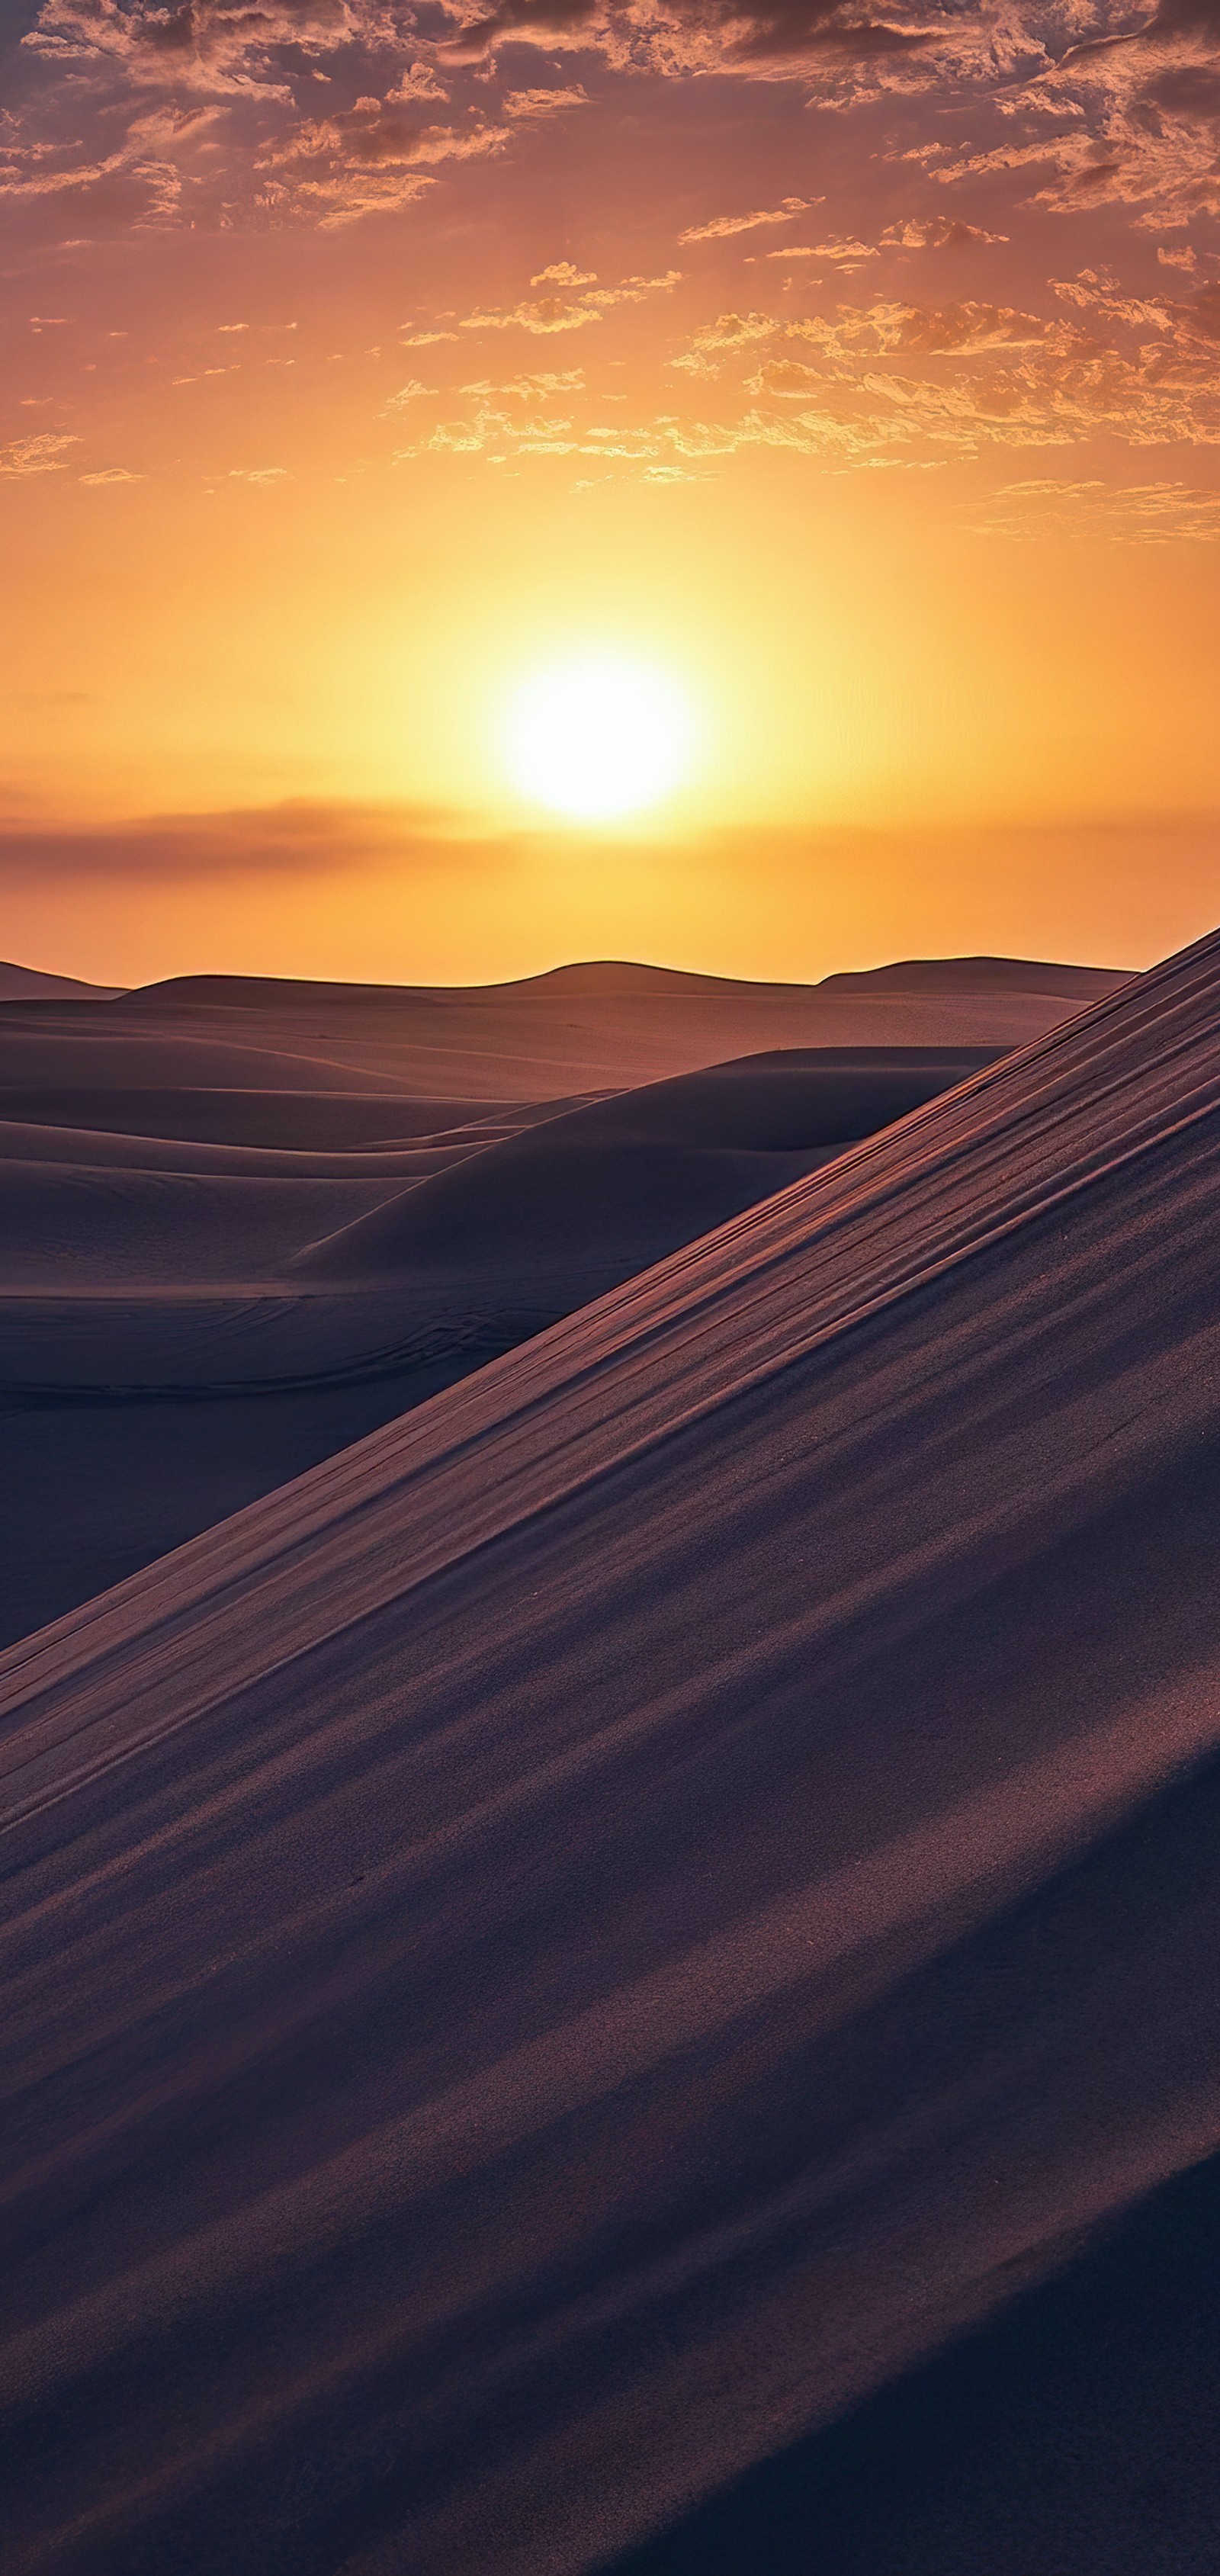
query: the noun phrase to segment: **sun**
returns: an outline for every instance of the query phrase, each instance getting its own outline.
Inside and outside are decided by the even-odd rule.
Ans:
[[[505,731],[506,763],[516,784],[528,797],[576,818],[597,822],[651,805],[684,781],[693,760],[696,736],[695,708],[681,684],[663,669],[624,655],[602,653],[570,658],[535,671],[518,686],[509,703]]]

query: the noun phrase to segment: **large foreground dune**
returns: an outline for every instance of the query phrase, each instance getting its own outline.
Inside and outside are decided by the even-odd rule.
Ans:
[[[0,1644],[43,1624],[737,1212],[1123,979],[1105,971],[982,959],[912,965],[825,988],[737,984],[642,967],[590,964],[506,986],[445,991],[197,978],[132,992],[100,1006],[23,1004],[0,1012]]]
[[[1220,2143],[1220,1654],[1216,1640],[1220,1399],[1220,939],[1208,941],[888,1127],[0,1658],[6,1834],[3,2384],[12,2576],[266,2576],[536,2576],[602,2564],[743,2466],[848,2405],[1064,2259],[1096,2226]],[[314,1268],[359,1279],[399,1258],[400,1236],[367,1217]]]

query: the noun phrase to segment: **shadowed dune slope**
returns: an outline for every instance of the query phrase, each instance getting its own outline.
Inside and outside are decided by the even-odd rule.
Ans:
[[[441,1135],[498,1113],[501,1103],[339,1089],[274,1088],[267,1082],[232,1087],[162,1084],[152,1080],[147,1087],[112,1086],[90,1081],[38,1086],[9,1086],[0,1097],[0,1113],[6,1123],[55,1125],[124,1137],[187,1141],[276,1153],[382,1152]]]
[[[476,1160],[444,1171],[302,1253],[293,1268],[304,1276],[352,1279],[397,1272],[414,1285],[437,1269],[454,1277],[453,1303],[460,1303],[459,1278],[477,1279],[483,1299],[494,1281],[507,1305],[533,1302],[548,1321],[688,1241],[969,1075],[989,1059],[977,1050],[791,1051],[740,1060],[630,1091],[510,1137]]]
[[[1220,2311],[1220,2156],[1172,2180],[1093,2238],[1075,2261],[843,2417],[761,2462],[674,2525],[614,2562],[614,2576],[1214,2576],[1220,2516],[1220,2390],[1217,2385],[1217,2316]]]
[[[1220,2142],[1220,1647],[1219,940],[1209,940],[0,1658],[4,1743],[3,2393],[12,2576],[266,2576],[523,2576],[591,2567],[1058,2264],[1087,2230]]]

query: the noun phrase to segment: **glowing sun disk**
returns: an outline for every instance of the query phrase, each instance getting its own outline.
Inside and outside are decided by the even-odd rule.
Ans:
[[[662,669],[616,655],[590,655],[536,671],[519,686],[509,706],[506,734],[507,764],[517,786],[528,796],[556,810],[587,820],[607,819],[651,804],[679,784],[690,768],[695,736],[694,710],[681,685]]]

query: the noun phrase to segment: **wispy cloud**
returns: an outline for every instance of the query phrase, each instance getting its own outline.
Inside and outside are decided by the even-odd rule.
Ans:
[[[564,261],[540,271],[530,280],[532,287],[554,286],[558,291],[524,298],[512,307],[477,309],[462,320],[460,328],[472,332],[518,328],[540,336],[576,330],[601,321],[604,315],[618,307],[640,303],[656,295],[668,293],[680,282],[681,272],[674,269],[653,277],[629,277],[610,287],[598,285],[593,272],[579,271]]]
[[[74,434],[48,432],[35,434],[11,441],[0,447],[0,477],[20,478],[56,472],[66,467],[70,450],[81,442]]]
[[[0,880],[29,881],[127,878],[160,882],[254,875],[294,876],[386,866],[423,869],[483,864],[503,851],[504,843],[472,837],[463,817],[432,807],[289,800],[276,805],[206,814],[173,812],[88,829],[0,825]]]
[[[1165,480],[1120,487],[1096,478],[1088,480],[1034,479],[1004,486],[982,510],[973,512],[974,524],[984,533],[1029,539],[1049,535],[1103,536],[1125,544],[1165,546],[1174,543],[1220,543],[1220,486],[1198,488],[1181,481]]]
[[[537,87],[508,91],[502,101],[502,112],[513,122],[537,123],[591,104],[588,93],[582,86],[551,87]]]
[[[877,246],[849,235],[832,237],[815,245],[784,246],[767,254],[772,261],[813,260],[839,267],[849,274],[868,260],[879,255]]]
[[[788,224],[823,200],[790,196],[774,208],[714,217],[701,224],[689,227],[678,235],[679,247],[710,241],[719,242],[760,228]]]
[[[938,215],[924,218],[907,218],[886,228],[880,236],[880,245],[910,250],[960,250],[1004,244],[1010,237],[953,216]]]
[[[384,407],[387,414],[405,410],[418,401],[435,393],[436,389],[416,379],[410,379],[389,396]]]
[[[697,330],[685,349],[670,359],[670,367],[698,377],[713,377],[718,373],[723,360],[770,338],[783,327],[776,317],[754,310],[744,315],[728,310]]]
[[[430,173],[443,163],[466,161],[499,153],[509,139],[508,127],[481,123],[461,127],[413,123],[399,112],[387,113],[377,99],[367,97],[342,114],[302,121],[259,157],[258,169],[264,178],[259,200],[265,209],[282,214],[307,208],[323,228],[345,225],[373,213],[392,211],[417,199],[431,183]]]

